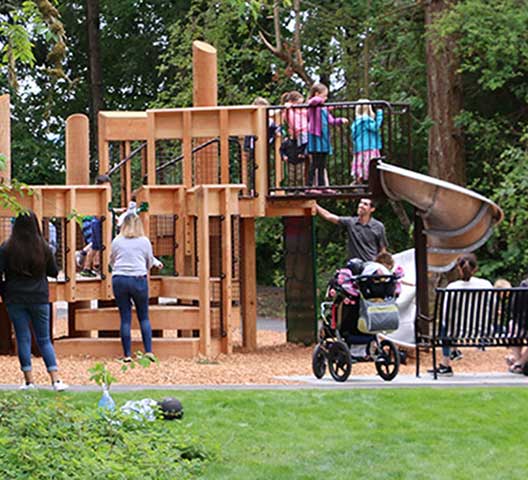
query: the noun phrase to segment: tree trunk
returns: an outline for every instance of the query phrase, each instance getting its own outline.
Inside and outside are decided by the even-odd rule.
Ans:
[[[98,129],[97,126],[98,115],[99,111],[103,109],[103,90],[100,39],[100,24],[99,17],[100,13],[99,0],[86,0],[86,14],[88,45],[88,58],[90,110],[91,130],[90,128],[91,160],[92,171],[97,171],[94,167],[96,166]]]
[[[455,39],[451,37],[445,39],[440,46],[434,36],[429,35],[426,40],[426,53],[428,96],[428,114],[433,123],[429,132],[428,159],[429,173],[433,176],[461,185],[466,184],[464,141],[461,130],[455,126],[456,116],[461,112],[463,105],[462,87],[461,78],[457,71],[459,67],[459,61],[455,52]],[[457,1],[449,0],[428,0],[425,4],[425,25],[427,31],[434,22],[436,17],[447,11]]]

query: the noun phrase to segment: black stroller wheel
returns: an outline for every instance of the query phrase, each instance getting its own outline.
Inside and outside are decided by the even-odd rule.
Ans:
[[[326,356],[325,351],[321,344],[317,344],[315,348],[312,355],[312,368],[314,375],[318,380],[324,377],[326,370]]]
[[[377,372],[383,380],[390,381],[395,378],[399,371],[400,359],[399,353],[394,343],[388,340],[382,340],[380,343],[378,354],[375,360],[375,364]]]
[[[345,382],[348,378],[352,369],[352,363],[349,349],[345,343],[341,341],[336,341],[331,344],[328,351],[328,365],[329,371],[334,380],[340,382]]]

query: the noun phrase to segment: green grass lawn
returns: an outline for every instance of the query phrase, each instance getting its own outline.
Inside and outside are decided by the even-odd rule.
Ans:
[[[182,401],[185,411],[184,424],[218,457],[206,466],[201,478],[216,479],[447,479],[525,479],[528,466],[528,457],[526,453],[528,417],[528,388],[487,388],[483,389],[437,389],[254,391],[195,391],[173,392],[148,391],[113,394],[118,405],[129,399],[176,397]],[[62,398],[67,403],[85,408],[96,404],[99,393],[65,393]],[[168,436],[178,432],[173,422],[165,422]],[[52,403],[55,393],[38,392]]]

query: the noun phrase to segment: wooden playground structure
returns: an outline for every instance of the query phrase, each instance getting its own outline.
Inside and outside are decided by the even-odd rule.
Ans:
[[[44,235],[50,240],[53,229],[57,246],[56,257],[60,271],[59,279],[50,282],[51,302],[68,302],[68,334],[54,342],[58,355],[118,356],[121,352],[119,335],[120,317],[114,302],[108,265],[116,218],[111,207],[125,207],[133,197],[142,208],[141,218],[156,254],[167,267],[159,274],[150,276],[150,319],[154,335],[153,350],[160,357],[174,356],[189,357],[233,352],[233,329],[241,328],[243,348],[250,351],[257,347],[255,220],[261,216],[285,217],[285,232],[311,232],[315,204],[308,190],[294,194],[286,188],[288,175],[279,151],[280,137],[270,142],[270,118],[280,123],[280,112],[261,106],[217,106],[217,75],[216,50],[204,42],[194,42],[193,47],[193,108],[155,109],[139,112],[100,112],[98,119],[98,173],[111,176],[112,185],[90,185],[89,120],[84,114],[72,114],[66,121],[66,185],[31,186],[32,195],[18,195],[18,201],[35,212],[41,221]],[[94,279],[78,276],[76,253],[84,247],[81,224],[75,218],[93,216],[101,218],[103,246],[100,257],[100,272]],[[7,168],[0,175],[10,180],[10,128],[9,97],[5,95],[0,98],[0,150],[7,158]],[[15,353],[10,323],[4,308],[0,318],[0,354]],[[347,198],[371,195],[373,185],[350,186],[350,178],[342,188]],[[315,310],[313,305],[298,315],[298,323],[310,324],[307,339],[315,334]],[[350,135],[341,131],[341,164],[349,175]],[[12,211],[0,209],[0,242],[9,236]],[[298,291],[292,303],[305,296],[306,286],[303,279],[290,290]],[[309,263],[313,260],[298,251],[293,262]],[[386,121],[389,137],[396,128],[390,116]],[[386,141],[389,158],[397,157],[392,151],[393,142]],[[343,108],[353,113],[354,106],[349,101]],[[407,149],[411,141],[403,136],[402,144]],[[133,341],[133,351],[140,349],[140,344]],[[305,277],[313,277],[311,264]],[[135,317],[131,328],[139,329]],[[393,107],[384,101],[385,105],[390,113]]]
[[[193,46],[194,86],[194,108],[149,110],[145,112],[100,112],[98,126],[99,174],[110,172],[110,151],[118,143],[120,155],[125,159],[118,168],[120,189],[113,187],[122,205],[126,205],[132,194],[134,164],[131,155],[133,142],[143,142],[138,155],[140,176],[146,180],[136,189],[137,203],[145,205],[148,211],[141,213],[146,233],[152,241],[155,255],[171,261],[173,268],[169,275],[150,276],[150,319],[154,333],[153,348],[157,355],[191,357],[201,354],[206,356],[232,352],[234,327],[242,327],[244,349],[256,349],[256,285],[255,218],[263,216],[311,215],[313,202],[308,200],[280,203],[267,200],[267,145],[265,141],[256,141],[254,155],[254,187],[248,192],[247,183],[248,167],[245,156],[239,161],[242,174],[235,183],[230,167],[229,142],[231,138],[252,136],[256,139],[267,138],[267,113],[265,108],[253,106],[216,107],[216,51],[207,44],[196,42]],[[111,356],[120,354],[118,309],[110,303],[113,297],[108,266],[112,236],[112,186],[89,186],[89,122],[85,115],[75,114],[66,121],[66,186],[31,186],[32,195],[18,196],[19,203],[34,210],[42,221],[44,236],[51,220],[57,231],[58,242],[57,259],[61,272],[57,281],[50,281],[50,302],[68,301],[68,336],[54,341],[58,355],[87,354],[94,356]],[[102,218],[103,248],[100,261],[101,274],[95,279],[80,278],[77,273],[75,253],[83,247],[79,224],[69,216],[73,213],[80,216],[96,216]],[[159,164],[156,154],[160,142],[177,141],[181,158],[178,165],[180,173],[179,184],[159,185],[156,170]],[[0,97],[0,150],[10,157],[9,96]],[[12,212],[4,210],[0,212],[1,241],[8,237]],[[2,353],[13,353],[14,342],[8,338],[0,346]],[[193,152],[194,147],[212,139],[217,139],[209,148]],[[9,322],[3,314],[0,326],[2,331],[10,331]],[[171,298],[170,304],[157,304],[160,297]],[[9,179],[9,164],[2,176]],[[98,300],[98,308],[92,308],[92,300]],[[133,329],[139,327],[134,319]]]

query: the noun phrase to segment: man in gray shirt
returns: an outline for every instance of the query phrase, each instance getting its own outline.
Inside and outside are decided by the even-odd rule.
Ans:
[[[371,261],[375,259],[378,254],[386,250],[387,245],[384,224],[372,217],[375,207],[370,198],[362,198],[358,205],[357,212],[357,216],[351,217],[340,217],[317,205],[316,204],[317,212],[321,217],[330,222],[344,226],[346,228],[348,240],[347,242],[349,258],[359,258],[365,261]]]

